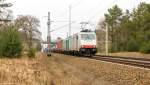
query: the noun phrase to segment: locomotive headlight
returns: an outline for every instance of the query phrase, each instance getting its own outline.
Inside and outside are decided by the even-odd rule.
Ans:
[[[91,50],[96,51],[96,49],[94,48]]]
[[[83,48],[80,50],[85,51],[85,49]]]
[[[96,45],[93,45],[93,48],[96,48]]]

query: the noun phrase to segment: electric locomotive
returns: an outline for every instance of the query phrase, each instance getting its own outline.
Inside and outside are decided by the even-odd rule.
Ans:
[[[96,45],[97,41],[96,43],[97,38],[96,40],[96,36],[95,32],[88,31],[86,32],[87,31],[83,31],[79,33],[80,39],[80,45],[79,52],[80,54],[90,56],[95,55],[96,51],[97,53],[97,47]]]
[[[96,39],[97,41],[95,32],[90,31],[86,30],[85,30],[83,31],[82,31],[71,36],[70,36],[64,40],[63,41],[63,46],[62,50],[65,51],[63,52],[67,54],[78,55],[90,56],[95,55],[96,51],[97,53],[97,49],[96,42],[97,44]]]

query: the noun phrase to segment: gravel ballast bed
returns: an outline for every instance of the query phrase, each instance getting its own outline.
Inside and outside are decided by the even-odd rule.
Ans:
[[[150,71],[149,69],[141,68],[130,66],[124,65],[113,63],[101,61],[96,60],[92,60],[84,58],[73,57],[69,57],[66,55],[61,56],[63,55],[60,56],[62,57],[56,57],[61,55],[58,54],[55,54],[56,58],[59,59],[61,58],[62,60],[68,64],[69,64],[74,67],[76,67],[76,68],[81,70],[87,74],[87,75],[91,75],[93,76],[90,81],[92,82],[90,83],[95,85],[94,83],[96,82],[100,83],[96,85],[149,85],[150,85]],[[99,82],[101,81],[105,83],[103,83]]]
[[[107,55],[112,56],[126,57],[140,58],[150,59],[150,54],[145,54],[137,52],[120,52],[116,53],[108,53]],[[97,55],[106,55],[105,53],[97,53]]]

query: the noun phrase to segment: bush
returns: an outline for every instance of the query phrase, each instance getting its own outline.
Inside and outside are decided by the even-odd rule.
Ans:
[[[143,43],[143,44],[140,49],[141,54],[142,53],[146,53],[146,54],[150,53],[150,41],[148,42]]]
[[[138,42],[133,39],[130,39],[127,44],[127,49],[126,47],[127,51],[134,52],[139,50],[139,47]]]
[[[27,54],[29,58],[34,58],[35,56],[35,52],[36,52],[34,48],[30,48],[28,51],[28,54]]]
[[[0,56],[1,58],[2,55],[2,45],[0,41]],[[2,40],[2,32],[0,30],[0,40],[1,42]]]
[[[22,44],[19,32],[16,30],[15,29],[13,26],[9,26],[8,28],[7,26],[7,29],[1,31],[0,38],[0,56],[9,57],[7,58],[19,57],[21,54],[22,48]]]

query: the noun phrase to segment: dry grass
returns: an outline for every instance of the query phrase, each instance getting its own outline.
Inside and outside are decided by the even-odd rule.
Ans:
[[[38,53],[35,59],[22,58],[20,59],[0,59],[0,85],[50,85],[150,85],[150,70],[133,67],[122,65],[111,63],[94,60],[93,60],[82,58],[67,56],[68,55],[53,54],[52,57],[46,57],[44,54]]]
[[[25,58],[15,59],[0,59],[0,85],[3,84],[8,85],[6,84],[19,85],[41,85],[47,83],[49,80],[49,75],[47,71],[44,69],[48,69],[44,65],[43,63],[45,59],[43,58],[46,58],[41,55],[40,55],[34,59]]]

